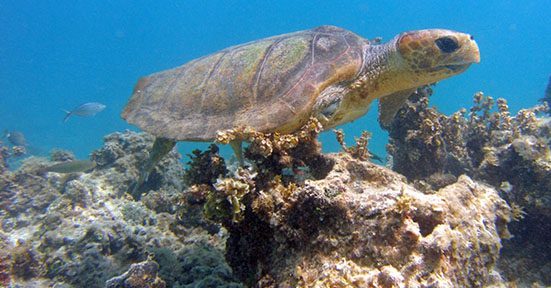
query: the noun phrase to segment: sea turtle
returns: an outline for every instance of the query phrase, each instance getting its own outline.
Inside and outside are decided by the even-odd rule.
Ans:
[[[317,118],[326,129],[351,121],[365,114],[373,100],[380,98],[380,121],[386,125],[414,89],[463,72],[470,64],[479,62],[480,56],[477,44],[469,34],[440,29],[419,30],[402,33],[385,44],[371,42],[350,31],[335,26],[322,26],[313,29],[271,37],[228,48],[189,62],[176,68],[156,73],[140,79],[136,85],[130,100],[122,113],[123,119],[158,137],[143,170],[144,178],[161,158],[172,149],[176,141],[212,141],[216,136],[217,131],[247,126],[259,131],[289,133],[298,129],[311,117]],[[231,145],[240,152],[240,140]]]

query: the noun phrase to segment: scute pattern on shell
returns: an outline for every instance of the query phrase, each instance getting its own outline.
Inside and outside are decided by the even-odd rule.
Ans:
[[[228,48],[210,55],[189,62],[179,67],[150,75],[140,79],[128,104],[121,115],[125,120],[157,136],[176,140],[209,141],[214,139],[217,131],[247,126],[263,132],[292,132],[300,127],[309,119],[314,102],[322,90],[331,85],[352,80],[361,68],[364,48],[368,41],[351,32],[334,26],[322,26],[314,29],[276,36]]]

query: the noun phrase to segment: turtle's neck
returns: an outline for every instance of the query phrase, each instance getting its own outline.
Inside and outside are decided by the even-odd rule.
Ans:
[[[370,101],[399,91],[412,88],[416,86],[415,79],[411,71],[407,69],[404,60],[400,55],[396,45],[397,37],[388,42],[380,45],[367,45],[365,52],[365,58],[362,70],[359,77],[354,83],[352,88],[360,97]]]

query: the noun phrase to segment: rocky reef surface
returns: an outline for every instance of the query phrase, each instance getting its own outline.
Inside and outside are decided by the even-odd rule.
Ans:
[[[261,192],[252,202],[252,208],[240,222],[232,225],[228,248],[228,259],[245,282],[263,287],[479,287],[501,283],[500,275],[495,269],[501,245],[500,238],[508,236],[506,225],[510,219],[510,209],[493,188],[475,182],[465,175],[456,182],[431,194],[426,194],[405,183],[404,177],[385,168],[352,157],[344,153],[327,156],[335,163],[327,176],[318,180],[307,180],[304,186],[288,191],[280,187]],[[261,244],[263,248],[259,251],[250,248]],[[250,279],[255,275],[261,275],[259,279]]]
[[[227,165],[214,144],[204,151],[192,150],[186,170],[175,149],[154,169],[142,187],[140,201],[127,194],[137,178],[154,140],[149,134],[128,131],[106,135],[104,146],[91,153],[92,169],[85,172],[57,173],[48,168],[75,160],[70,152],[59,150],[52,152],[50,159],[28,157],[16,171],[8,169],[6,160],[18,153],[0,145],[0,287],[399,287],[514,287],[551,285],[550,237],[551,204],[550,121],[536,116],[547,109],[545,105],[520,111],[512,117],[504,100],[498,100],[496,112],[492,98],[477,93],[473,108],[447,116],[428,106],[430,88],[426,87],[413,94],[389,127],[389,168],[373,164],[367,146],[370,134],[364,132],[351,147],[345,145],[343,132],[335,131],[344,152],[323,155],[317,137],[322,127],[312,118],[301,130],[289,135],[259,133],[246,127],[220,132],[217,141],[225,144],[239,137],[250,143],[245,150],[245,166]]]
[[[434,108],[429,106],[430,86],[419,90],[409,98],[408,104],[402,108],[388,129],[390,137],[388,150],[392,160],[392,166],[394,170],[404,175],[420,189],[429,192],[455,181],[459,175],[467,175],[477,181],[486,183],[496,188],[512,209],[514,221],[509,225],[513,238],[503,242],[504,246],[499,265],[506,279],[517,282],[522,286],[539,285],[551,286],[551,118],[539,116],[550,110],[547,103],[527,109],[522,109],[515,115],[511,115],[506,100],[501,98],[496,100],[480,92],[475,94],[473,107],[468,110],[464,109],[449,116],[440,113]]]
[[[2,164],[0,171],[0,287],[106,287],[106,281],[113,278],[108,287],[188,287],[242,287],[233,278],[231,270],[223,258],[225,239],[224,230],[208,231],[198,226],[184,225],[185,220],[178,217],[180,199],[185,185],[183,179],[184,172],[179,153],[172,151],[158,166],[147,181],[150,191],[139,203],[135,201],[125,192],[139,174],[138,168],[147,158],[147,150],[153,142],[152,136],[127,131],[123,133],[114,133],[106,136],[104,146],[92,153],[91,157],[97,164],[93,171],[86,173],[70,173],[64,174],[45,172],[44,168],[53,163],[47,159],[29,157],[17,171],[10,171]],[[62,150],[52,153],[51,160],[65,160],[73,158]],[[159,264],[130,266],[149,259]]]

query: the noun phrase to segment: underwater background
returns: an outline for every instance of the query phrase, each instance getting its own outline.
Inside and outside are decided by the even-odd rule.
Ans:
[[[481,90],[487,95],[506,98],[513,113],[524,107],[532,106],[543,96],[551,68],[551,19],[548,1],[333,1],[23,1],[0,1],[0,117],[1,129],[21,131],[25,134],[31,152],[44,155],[54,147],[71,150],[81,159],[101,145],[103,136],[111,132],[137,128],[128,125],[119,116],[138,78],[159,71],[178,66],[190,60],[230,46],[274,35],[312,28],[319,25],[337,25],[369,39],[380,37],[387,41],[402,31],[429,28],[445,28],[473,34],[480,48],[482,61],[462,74],[437,84],[430,104],[447,114],[472,104],[472,95]],[[377,154],[384,155],[387,136],[380,128],[376,120],[376,106],[367,115],[342,127],[348,137],[359,137],[361,129],[373,132],[370,149]],[[85,102],[101,102],[108,108],[91,118],[73,117],[63,124],[64,113],[61,109],[70,110]],[[324,151],[337,151],[339,147],[332,132],[321,135]],[[180,151],[186,154],[194,147],[207,147],[200,143],[179,143]]]
[[[551,101],[551,20],[548,1],[279,1],[0,1],[0,132],[5,131],[0,141],[0,287],[186,287],[551,287],[551,112],[544,100]],[[431,28],[453,29],[473,35],[480,49],[481,61],[460,74],[430,86],[418,87],[382,131],[378,123],[376,102],[365,116],[341,127],[345,132],[322,132],[319,120],[312,119],[292,134],[262,133],[231,129],[219,134],[219,142],[244,137],[250,145],[244,150],[245,166],[229,160],[234,155],[226,144],[179,142],[177,152],[171,145],[128,124],[119,117],[139,77],[172,68],[227,47],[275,35],[313,28],[322,25],[337,25],[370,40],[381,36],[384,43],[403,31]],[[388,158],[380,163],[368,151]]]

